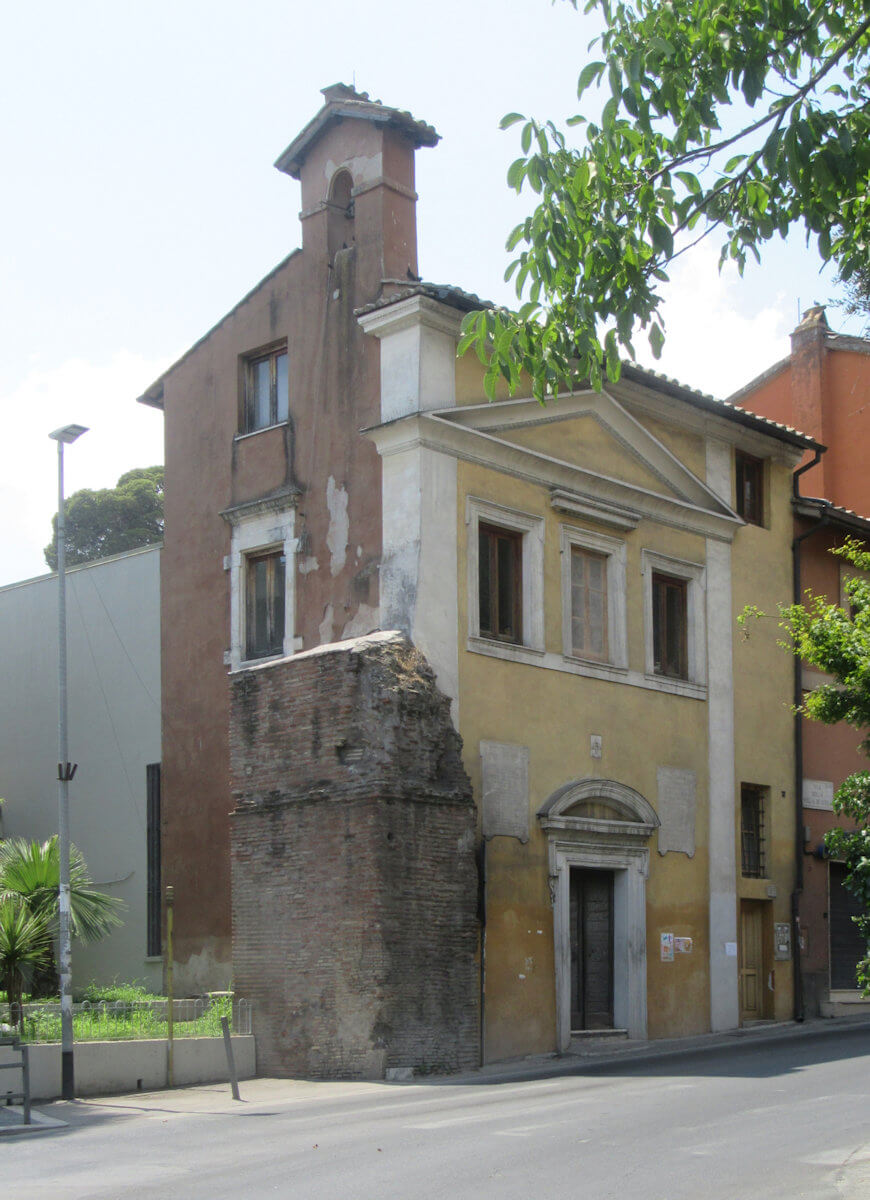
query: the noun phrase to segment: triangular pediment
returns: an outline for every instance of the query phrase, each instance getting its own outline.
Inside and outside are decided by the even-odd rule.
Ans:
[[[454,453],[550,486],[554,496],[577,496],[583,505],[593,501],[679,526],[701,528],[729,539],[740,519],[681,458],[609,393],[589,391],[557,397],[544,407],[532,398],[454,407],[420,414],[427,426],[440,426]]]
[[[656,470],[635,446],[618,438],[612,429],[595,412],[556,421],[510,428],[501,431],[499,436],[510,443],[553,457],[593,474],[601,474],[644,490],[681,499],[685,498],[672,481]]]

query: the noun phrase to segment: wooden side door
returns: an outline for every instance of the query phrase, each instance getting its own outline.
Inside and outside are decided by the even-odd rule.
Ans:
[[[764,964],[763,959],[763,904],[755,901],[741,901],[740,920],[740,1020],[744,1021],[761,1019],[763,1011]]]
[[[582,1031],[613,1028],[613,872],[600,870],[572,868],[570,879],[571,995],[571,1031]]]

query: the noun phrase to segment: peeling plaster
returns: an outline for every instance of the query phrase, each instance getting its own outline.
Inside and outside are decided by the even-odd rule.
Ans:
[[[317,570],[319,566],[318,559],[312,555],[299,562],[299,574],[306,575]]]
[[[347,511],[348,501],[348,493],[344,487],[336,485],[334,477],[330,476],[327,483],[326,497],[330,520],[326,541],[331,556],[330,569],[333,577],[339,574],[345,565],[348,540],[349,520]]]
[[[379,607],[360,604],[353,618],[344,625],[341,635],[342,640],[352,638],[359,637],[378,629],[380,621],[380,614]]]
[[[331,643],[333,640],[333,622],[334,612],[333,605],[329,602],[324,611],[324,617],[319,627],[319,634],[322,643]]]

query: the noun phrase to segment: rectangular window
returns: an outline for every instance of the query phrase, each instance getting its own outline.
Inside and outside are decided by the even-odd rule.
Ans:
[[[161,919],[161,763],[146,765],[146,952],[149,957],[160,956],[162,952]]]
[[[285,348],[266,355],[248,360],[245,365],[245,391],[244,424],[245,432],[250,432],[285,422],[289,419],[288,355]]]
[[[736,492],[737,512],[748,523],[763,526],[763,489],[764,467],[763,461],[740,451],[735,451],[736,475]]]
[[[687,580],[654,572],[652,578],[653,664],[655,674],[681,679],[688,679],[687,616]]]
[[[765,787],[741,783],[741,852],[742,874],[746,877],[759,878],[765,876],[764,847],[764,831]]]
[[[269,553],[248,557],[246,561],[246,658],[250,659],[283,653],[285,626],[285,555],[281,550]]]
[[[607,556],[576,546],[571,546],[571,648],[574,655],[606,661],[608,656]]]
[[[478,527],[478,559],[480,636],[520,644],[522,640],[522,536],[520,532],[480,523]]]

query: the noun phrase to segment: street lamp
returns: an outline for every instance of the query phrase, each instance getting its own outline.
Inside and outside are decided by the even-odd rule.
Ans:
[[[61,1069],[62,1099],[71,1101],[75,1095],[74,1074],[71,976],[69,784],[76,771],[76,765],[68,761],[67,701],[67,632],[65,586],[65,530],[63,456],[64,444],[71,444],[88,429],[76,423],[54,430],[49,436],[57,442],[58,456],[57,572],[58,576],[58,844],[59,868],[59,959],[62,1049]]]

